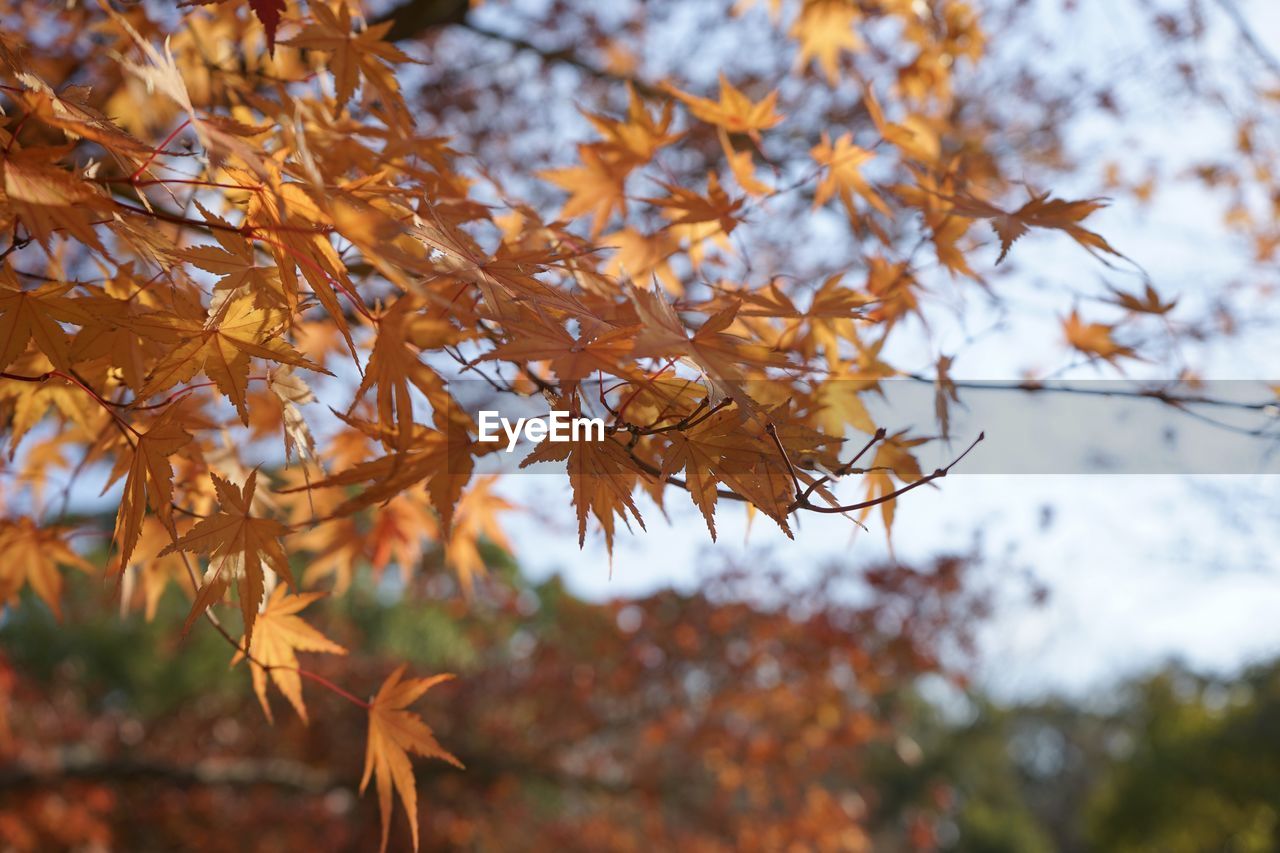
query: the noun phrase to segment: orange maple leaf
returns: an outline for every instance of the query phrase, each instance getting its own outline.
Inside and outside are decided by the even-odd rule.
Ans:
[[[156,312],[141,318],[126,321],[141,334],[149,332],[161,337],[178,337],[177,345],[152,370],[139,396],[145,398],[188,380],[202,370],[231,401],[245,424],[249,423],[246,399],[249,359],[255,357],[329,374],[327,370],[300,355],[279,337],[284,323],[276,313],[255,307],[251,298],[241,296],[223,302],[205,322]]]
[[[722,478],[721,472],[728,466],[739,470],[761,460],[763,445],[743,432],[740,413],[730,410],[721,410],[689,429],[672,431],[669,436],[671,443],[661,468],[664,479],[682,470],[689,495],[702,514],[712,538],[716,539],[714,512],[718,497],[717,484]]]
[[[1001,252],[996,263],[1003,261],[1013,243],[1033,227],[1061,230],[1093,254],[1099,251],[1119,257],[1124,257],[1100,235],[1083,227],[1079,223],[1094,212],[1106,206],[1108,200],[1099,198],[1071,201],[1053,198],[1049,192],[1032,194],[1030,199],[1017,210],[1009,212],[991,203],[967,194],[948,199],[954,203],[954,212],[965,217],[989,219],[1001,242]]]
[[[646,202],[660,207],[673,226],[709,222],[718,222],[722,232],[726,235],[732,232],[740,220],[736,215],[744,204],[745,198],[732,199],[721,187],[717,176],[714,172],[709,175],[706,196],[702,195],[693,190],[665,183],[660,184],[671,194],[666,198],[645,198]]]
[[[294,47],[323,51],[329,54],[329,69],[333,73],[338,104],[345,104],[354,94],[361,77],[391,102],[398,101],[399,89],[393,69],[386,63],[412,63],[413,59],[383,39],[394,23],[390,21],[370,26],[358,33],[354,31],[349,7],[344,2],[336,14],[322,2],[309,5],[315,20],[298,35],[284,43]]]
[[[376,780],[382,828],[380,851],[385,851],[388,843],[393,793],[398,793],[410,823],[414,851],[419,847],[419,833],[416,785],[409,755],[413,753],[424,757],[441,759],[459,768],[464,767],[459,760],[440,746],[430,728],[415,714],[404,710],[432,687],[453,677],[447,674],[421,679],[400,681],[406,667],[402,666],[389,676],[368,706],[369,724],[365,766],[359,792],[363,793],[372,777]]]
[[[613,328],[605,327],[592,334],[584,334],[576,339],[559,324],[533,312],[523,311],[515,317],[505,320],[504,325],[508,332],[508,340],[483,356],[483,360],[499,359],[519,362],[536,361],[549,361],[558,378],[568,382],[579,380],[599,370],[614,372],[624,357],[633,349],[636,327],[632,326]]]
[[[240,606],[244,622],[245,643],[252,645],[253,629],[264,594],[263,560],[278,575],[294,585],[287,558],[278,538],[288,533],[288,528],[278,520],[252,515],[251,510],[257,482],[257,470],[247,476],[243,489],[215,474],[210,474],[222,511],[201,520],[187,533],[160,552],[160,556],[180,550],[211,555],[204,580],[184,625],[184,632],[189,631],[196,618],[225,595],[233,579],[237,581]]]
[[[1112,336],[1116,325],[1099,323],[1086,323],[1082,321],[1077,311],[1073,310],[1070,316],[1064,319],[1062,323],[1064,335],[1069,345],[1077,350],[1088,355],[1100,358],[1114,364],[1119,357],[1137,358],[1137,354],[1133,348],[1117,343]]]
[[[29,584],[38,597],[48,605],[56,617],[60,617],[60,600],[63,579],[57,569],[57,565],[68,565],[87,573],[93,571],[93,566],[73,551],[65,542],[67,528],[51,526],[39,527],[29,517],[0,521],[0,583],[0,602],[10,603],[25,584]]]
[[[131,459],[126,455],[119,456],[112,474],[111,483],[123,474],[127,462],[128,474],[116,520],[114,539],[120,550],[120,564],[126,567],[141,532],[147,503],[172,534],[174,528],[172,519],[173,473],[170,457],[193,439],[173,416],[174,410],[169,409],[157,419],[147,431],[138,437]]]
[[[276,586],[255,622],[256,628],[248,647],[253,687],[268,720],[274,721],[267,695],[267,674],[303,720],[308,720],[301,690],[302,684],[296,652],[301,651],[346,655],[345,649],[327,638],[296,614],[319,598],[324,597],[324,593],[287,594],[285,586]],[[246,658],[242,647],[233,657],[232,665]]]
[[[538,462],[565,460],[578,521],[580,547],[585,543],[587,513],[594,514],[603,529],[607,550],[612,551],[615,515],[629,526],[628,511],[644,530],[644,522],[631,496],[642,472],[621,444],[607,436],[603,441],[579,440],[564,442],[541,441],[521,463],[522,468]]]
[[[604,138],[606,144],[620,156],[632,159],[639,163],[649,162],[659,149],[680,139],[683,134],[668,132],[673,118],[670,101],[664,104],[660,116],[656,118],[649,113],[644,103],[632,85],[628,82],[629,104],[626,120],[618,120],[584,111],[583,115]]]
[[[684,103],[695,117],[703,121],[723,128],[730,133],[745,133],[758,141],[760,132],[776,126],[786,117],[776,112],[778,93],[775,89],[759,102],[753,102],[742,92],[733,86],[722,73],[720,79],[720,99],[716,101],[684,93],[670,84],[663,85],[664,90]]]
[[[797,66],[802,68],[815,59],[831,85],[835,86],[839,81],[839,60],[841,52],[858,52],[865,44],[854,27],[862,15],[857,4],[843,0],[812,0],[805,3],[789,34],[800,42],[800,52],[796,62]]]
[[[825,168],[825,173],[815,190],[814,207],[820,207],[834,196],[838,196],[851,222],[856,224],[857,214],[853,204],[853,193],[859,194],[885,216],[891,215],[887,205],[862,175],[860,166],[875,157],[875,153],[853,144],[851,133],[842,134],[833,144],[825,131],[820,144],[811,149],[811,155],[814,161]]]
[[[625,215],[627,210],[625,178],[635,162],[608,157],[608,152],[597,145],[579,145],[579,157],[582,165],[542,171],[539,176],[569,192],[570,196],[563,206],[560,216],[571,219],[586,214],[592,217],[591,235],[596,237],[616,213]]]
[[[37,289],[25,291],[19,286],[10,268],[5,268],[0,275],[0,370],[4,370],[24,352],[29,342],[34,339],[38,347],[56,368],[63,369],[68,367],[71,341],[59,325],[60,321],[89,325],[91,318],[74,300],[65,297],[66,293],[75,287],[74,283],[51,283]]]

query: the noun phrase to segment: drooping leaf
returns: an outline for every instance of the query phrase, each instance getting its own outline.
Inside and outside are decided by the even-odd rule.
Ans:
[[[410,758],[411,754],[443,760],[461,769],[463,764],[440,746],[431,730],[417,715],[406,709],[433,686],[450,679],[452,675],[438,675],[430,678],[401,680],[406,667],[402,666],[389,676],[368,706],[368,735],[365,766],[359,790],[363,793],[371,778],[376,780],[382,827],[381,850],[385,851],[388,845],[393,794],[398,794],[410,823],[413,850],[418,850],[419,837],[416,783]]]
[[[247,648],[254,690],[268,720],[274,720],[267,696],[268,676],[305,722],[307,714],[302,695],[302,678],[298,671],[297,651],[344,655],[347,650],[327,638],[296,614],[325,594],[321,593],[288,594],[284,586],[276,586],[255,622],[255,630]],[[245,659],[243,648],[233,658],[233,664]]]

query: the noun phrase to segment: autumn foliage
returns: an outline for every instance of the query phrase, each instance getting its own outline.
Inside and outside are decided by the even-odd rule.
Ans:
[[[219,633],[271,719],[286,704],[305,721],[316,690],[356,707],[368,718],[362,787],[376,789],[385,849],[398,800],[419,843],[415,756],[463,765],[414,708],[447,675],[386,670],[371,698],[343,684],[341,656],[355,652],[312,625],[307,607],[395,564],[409,580],[431,542],[467,592],[485,575],[488,544],[510,549],[500,519],[515,508],[483,464],[497,449],[476,439],[475,419],[453,390],[458,382],[485,383],[497,400],[519,398],[607,420],[605,441],[543,442],[520,459],[566,472],[579,542],[652,527],[641,498],[667,512],[696,508],[713,540],[720,514],[740,505],[793,537],[806,513],[838,514],[891,527],[898,498],[948,475],[982,435],[959,436],[942,467],[921,466],[920,447],[947,433],[951,358],[932,350],[939,427],[874,422],[865,402],[906,369],[890,362],[896,340],[919,334],[930,301],[990,294],[1027,234],[1041,233],[1095,256],[1098,269],[1140,270],[1091,224],[1104,199],[1057,196],[1024,178],[1053,172],[1054,151],[1010,151],[1008,119],[964,93],[985,62],[988,36],[978,4],[956,0],[739,4],[724,20],[753,19],[781,63],[766,74],[702,80],[651,76],[619,39],[582,58],[509,35],[507,47],[577,69],[601,97],[576,103],[591,136],[559,141],[555,163],[535,163],[517,153],[522,106],[483,117],[513,141],[496,151],[484,130],[454,116],[447,54],[433,55],[433,31],[463,22],[467,5],[409,3],[388,12],[341,0],[238,0],[171,5],[92,2],[0,6],[0,421],[7,447],[0,526],[0,600],[59,610],[66,572],[90,574],[150,619],[172,586],[190,598],[182,630]],[[1074,306],[1060,313],[1063,350],[1118,367],[1143,356],[1126,326],[1166,315],[1175,304],[1147,282],[1109,295],[1124,317],[1107,323]],[[105,543],[67,504],[90,484],[120,499]],[[801,251],[790,236],[812,226],[840,236],[834,261]],[[421,106],[433,86],[443,101],[437,114]]]

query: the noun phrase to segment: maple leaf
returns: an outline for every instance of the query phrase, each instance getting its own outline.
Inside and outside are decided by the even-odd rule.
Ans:
[[[60,603],[62,579],[57,567],[63,564],[88,573],[93,571],[93,566],[72,550],[66,543],[67,528],[54,526],[39,527],[29,517],[21,517],[15,520],[0,520],[0,583],[0,602],[12,602],[25,583],[31,586],[36,595],[48,605],[56,617],[61,618]]]
[[[576,339],[561,326],[530,312],[524,312],[516,318],[504,320],[504,325],[508,330],[508,340],[483,356],[483,360],[499,359],[518,362],[533,361],[549,361],[558,378],[570,382],[579,380],[599,370],[613,372],[633,347],[636,327],[604,328],[593,334],[586,334]]]
[[[274,721],[267,695],[268,675],[303,720],[308,721],[303,696],[297,651],[346,655],[345,649],[327,638],[296,614],[319,598],[324,597],[324,593],[287,594],[284,586],[276,586],[255,621],[255,630],[248,648],[253,688],[268,720]],[[246,658],[243,647],[233,656],[232,665]]]
[[[203,371],[232,402],[244,423],[248,424],[246,396],[250,356],[330,374],[329,372],[300,355],[278,337],[283,324],[275,312],[255,308],[250,297],[239,297],[225,301],[203,322],[161,313],[156,313],[125,321],[138,332],[178,338],[177,344],[153,369],[139,396],[145,398],[192,378],[198,372]]]
[[[839,57],[842,52],[858,52],[865,45],[854,27],[861,16],[858,6],[847,0],[809,0],[793,25],[789,34],[800,41],[800,53],[797,59],[797,65],[802,68],[812,60],[816,60],[831,86],[835,86],[839,81]]]
[[[1062,320],[1063,332],[1068,343],[1077,350],[1087,355],[1100,358],[1113,364],[1121,357],[1137,358],[1137,353],[1130,347],[1121,345],[1115,341],[1112,335],[1116,325],[1097,323],[1086,323],[1081,320],[1077,311],[1073,310],[1070,316]]]
[[[669,259],[680,249],[679,240],[667,229],[649,235],[628,227],[605,236],[601,241],[603,246],[616,248],[617,252],[606,263],[603,271],[616,278],[627,279],[633,282],[648,282],[655,277],[668,292],[678,295],[683,292],[683,286]]]
[[[224,163],[230,153],[259,174],[266,172],[260,152],[245,141],[246,130],[245,126],[225,116],[197,115],[191,96],[170,44],[166,43],[163,52],[141,35],[125,16],[119,14],[108,6],[104,9],[112,19],[133,41],[147,61],[145,65],[126,59],[120,61],[121,66],[146,84],[147,92],[157,92],[166,96],[186,114],[188,120],[174,132],[187,125],[193,127],[211,163],[218,165]]]
[[[627,210],[625,186],[625,178],[629,167],[625,162],[620,165],[618,161],[609,159],[601,148],[595,145],[580,145],[578,151],[582,166],[540,171],[539,176],[569,192],[570,196],[562,208],[561,216],[570,219],[588,213],[592,218],[591,236],[597,236],[609,222],[615,213],[625,215]]]
[[[923,475],[918,461],[909,450],[924,443],[926,438],[907,438],[905,430],[889,436],[881,441],[865,476],[866,490],[866,499],[873,500],[892,493],[896,490],[894,478],[904,483],[911,483],[921,479]],[[896,497],[879,504],[887,539],[890,535],[896,512]],[[861,511],[860,518],[865,519],[873,507],[867,507]]]
[[[830,435],[843,436],[848,425],[869,435],[876,431],[876,426],[860,396],[875,389],[876,381],[848,376],[834,375],[819,386],[815,399],[819,407],[818,424],[823,431]]]
[[[632,84],[627,82],[629,102],[626,120],[621,121],[583,111],[583,115],[604,138],[606,144],[618,155],[642,163],[650,161],[658,150],[680,139],[683,134],[668,133],[673,118],[670,101],[664,104],[660,116],[656,118],[651,115]]]
[[[953,362],[953,357],[941,355],[936,362],[935,371],[935,415],[939,424],[941,436],[945,442],[950,439],[950,402],[959,403],[959,398],[956,386],[950,374],[950,369]]]
[[[1050,193],[1032,194],[1030,199],[1015,211],[1010,212],[966,193],[950,199],[954,204],[954,211],[959,215],[990,220],[1001,242],[1001,251],[996,263],[1003,261],[1013,243],[1033,227],[1061,230],[1093,254],[1099,251],[1119,257],[1124,257],[1100,235],[1083,227],[1079,223],[1094,212],[1106,206],[1108,200],[1099,198],[1070,201],[1053,198]]]
[[[483,538],[510,554],[513,550],[497,520],[500,513],[518,509],[516,505],[497,495],[494,489],[498,479],[496,475],[477,477],[473,486],[466,491],[458,504],[455,522],[445,545],[445,561],[458,577],[466,594],[471,595],[475,578],[485,573],[486,565],[478,545]]]
[[[1108,288],[1114,297],[1109,302],[1132,312],[1156,315],[1165,315],[1174,309],[1179,301],[1177,297],[1165,303],[1150,282],[1146,282],[1143,293],[1141,297],[1120,291],[1114,288]]]
[[[775,89],[759,102],[753,102],[742,92],[733,86],[726,76],[720,75],[720,99],[716,101],[684,93],[670,84],[664,84],[663,89],[684,103],[695,117],[705,122],[718,126],[731,133],[744,133],[758,141],[760,132],[777,126],[785,117],[775,111],[778,93]]]
[[[41,420],[52,406],[60,414],[91,433],[101,427],[101,410],[88,404],[85,395],[76,386],[60,381],[44,382],[0,382],[0,423],[7,425],[11,459],[22,440]],[[28,353],[12,365],[24,375],[39,375],[51,369],[51,363],[41,353]]]
[[[376,459],[365,461],[310,485],[280,490],[287,493],[309,488],[318,489],[369,483],[369,487],[345,501],[333,512],[337,515],[345,515],[384,501],[425,480],[427,492],[445,530],[450,528],[454,508],[473,471],[474,460],[470,453],[471,443],[465,427],[451,423],[444,432],[419,426],[415,427],[406,448]],[[395,438],[395,433],[360,424],[371,434],[384,438]]]
[[[846,133],[840,136],[833,145],[828,135],[824,131],[821,143],[811,150],[811,157],[824,168],[825,172],[814,193],[814,207],[820,207],[837,194],[851,222],[856,226],[857,214],[853,204],[853,193],[859,194],[886,217],[891,215],[887,205],[861,174],[860,166],[874,157],[875,153],[852,144],[852,134]]]
[[[732,324],[741,306],[737,301],[712,315],[692,335],[683,324],[671,305],[660,293],[639,289],[631,285],[628,292],[642,326],[636,341],[635,355],[649,355],[684,359],[701,372],[714,403],[730,396],[744,412],[754,416],[759,408],[746,391],[741,382],[747,367],[782,366],[787,361],[783,355],[724,331]]]
[[[275,37],[282,14],[287,6],[285,0],[249,0],[249,5],[263,26],[267,39],[269,53],[274,56]]]
[[[716,484],[722,475],[718,473],[727,468],[741,469],[752,465],[762,458],[763,445],[743,433],[740,415],[735,411],[723,410],[705,419],[690,429],[673,431],[670,435],[671,444],[663,463],[661,472],[664,479],[683,469],[688,494],[702,514],[713,541],[716,537],[714,513],[718,495]]]
[[[355,351],[347,321],[335,287],[350,296],[355,293],[346,268],[321,226],[326,223],[327,214],[318,207],[305,185],[284,181],[278,169],[268,169],[264,191],[252,193],[246,208],[244,222],[256,232],[273,235],[266,245],[276,262],[275,275],[279,277],[285,300],[291,311],[296,309],[299,271],[343,337],[351,351]],[[243,170],[226,169],[229,178],[248,186],[265,183],[262,177]],[[324,198],[333,195],[332,190],[326,190]]]
[[[749,194],[757,197],[766,195],[772,192],[773,188],[755,178],[755,164],[750,151],[744,150],[737,151],[726,148],[725,153],[732,173],[739,186]]]
[[[209,565],[203,582],[184,625],[184,632],[189,631],[195,620],[214,603],[222,599],[233,580],[237,581],[240,606],[244,622],[245,643],[252,644],[253,629],[264,594],[263,560],[277,575],[294,585],[287,558],[277,538],[288,533],[288,528],[277,520],[253,515],[251,509],[257,482],[257,470],[249,474],[242,489],[214,473],[209,473],[221,508],[218,513],[202,519],[189,531],[160,552],[160,556],[178,551],[209,554]]]
[[[142,600],[145,617],[148,622],[154,620],[162,597],[172,581],[190,598],[197,592],[180,554],[169,554],[159,558],[159,553],[173,541],[175,535],[156,517],[148,516],[143,521],[141,534],[129,560],[122,560],[119,552],[108,568],[108,574],[120,575],[122,603],[127,603],[131,599],[130,592],[140,577],[142,588]]]
[[[435,685],[452,678],[447,674],[421,679],[401,680],[406,667],[401,666],[387,678],[368,706],[369,723],[365,765],[360,788],[362,795],[371,778],[376,780],[382,828],[380,851],[385,851],[388,843],[393,794],[398,793],[410,823],[414,851],[419,848],[419,835],[416,783],[409,754],[443,760],[461,769],[462,763],[439,745],[430,729],[419,716],[405,709]]]
[[[973,278],[977,277],[968,262],[966,255],[957,245],[960,239],[967,234],[971,221],[960,216],[948,216],[932,230],[931,237],[938,260],[952,275],[964,275]]]
[[[315,440],[298,406],[315,401],[315,395],[303,379],[295,374],[290,366],[285,365],[268,373],[267,381],[268,389],[280,403],[286,462],[296,452],[300,461],[314,460],[316,456]]]
[[[393,442],[396,449],[402,451],[407,449],[414,436],[413,404],[410,389],[411,385],[424,394],[434,411],[442,415],[460,411],[448,396],[441,376],[423,362],[407,341],[409,324],[420,303],[412,297],[401,297],[377,319],[377,333],[364,377],[354,397],[352,408],[368,391],[376,386],[376,406],[380,424],[389,430],[394,428]]]
[[[141,533],[145,511],[148,504],[171,533],[174,529],[172,517],[173,485],[173,472],[170,457],[193,439],[175,418],[175,409],[168,409],[136,440],[131,460],[125,454],[118,457],[110,482],[119,478],[128,463],[128,474],[117,515],[113,539],[120,549],[120,563],[127,566],[131,555]]]
[[[131,321],[150,312],[139,299],[115,298],[104,291],[90,289],[90,294],[74,300],[74,305],[90,317],[79,329],[72,340],[69,355],[71,363],[105,358],[116,368],[125,385],[135,391],[144,387],[147,372],[159,357],[167,352],[170,341],[163,334],[157,337],[139,334]],[[111,284],[113,290],[126,288],[130,279],[126,273]]]
[[[941,151],[941,141],[935,125],[927,117],[916,114],[908,114],[899,122],[891,122],[887,120],[873,90],[868,85],[864,90],[864,103],[876,129],[885,141],[893,145],[909,158],[920,163],[932,164],[939,158]]]
[[[743,198],[732,199],[721,187],[717,176],[714,172],[709,175],[707,192],[705,196],[689,189],[668,184],[661,184],[671,195],[666,198],[647,198],[643,201],[662,207],[665,216],[672,220],[672,225],[683,225],[707,222],[718,222],[721,230],[726,235],[732,232],[740,220],[735,215],[745,202]]]
[[[871,319],[879,321],[890,321],[909,313],[919,313],[920,306],[916,291],[920,284],[913,274],[910,265],[905,262],[893,262],[878,256],[869,259],[867,263],[867,279],[864,288],[879,301],[868,314]]]
[[[641,471],[621,444],[607,436],[602,442],[582,439],[565,442],[541,441],[520,464],[522,468],[540,462],[565,460],[577,516],[580,548],[585,544],[587,513],[595,514],[605,535],[607,551],[612,552],[615,515],[629,525],[628,511],[644,530],[644,522],[631,497]]]
[[[47,248],[54,232],[61,230],[81,243],[100,252],[105,251],[94,229],[94,222],[100,218],[107,205],[105,197],[90,184],[51,160],[66,149],[41,148],[7,152],[0,164],[2,179],[3,200],[35,239]]]
[[[244,286],[261,298],[275,294],[278,301],[282,296],[281,280],[278,268],[274,265],[259,264],[253,243],[231,227],[229,223],[206,210],[197,201],[197,206],[203,214],[206,220],[217,225],[210,231],[218,242],[219,246],[205,245],[183,248],[176,253],[178,257],[220,277],[214,288],[230,292]]]
[[[294,47],[322,51],[330,54],[329,69],[333,73],[338,104],[343,105],[352,98],[361,77],[390,102],[397,102],[399,89],[393,70],[387,63],[412,63],[412,59],[397,48],[383,40],[393,25],[392,20],[370,26],[358,33],[353,32],[351,14],[347,4],[343,3],[336,14],[322,2],[309,5],[315,20],[298,35],[284,43]]]
[[[311,552],[304,581],[307,587],[316,587],[321,579],[333,575],[333,595],[344,595],[350,586],[358,566],[367,559],[368,537],[366,531],[351,518],[337,518],[318,525],[297,535],[290,540],[291,547]]]
[[[71,342],[59,322],[90,323],[90,317],[76,301],[64,296],[76,285],[69,283],[51,283],[37,289],[25,291],[20,288],[10,267],[0,272],[0,370],[4,370],[24,353],[29,342],[34,339],[37,346],[56,368],[65,369],[69,366]]]
[[[61,129],[70,138],[92,140],[117,155],[134,162],[141,161],[150,155],[152,149],[121,129],[107,116],[93,106],[92,90],[88,86],[70,85],[62,87],[57,91],[36,73],[28,69],[16,76],[27,90],[18,95],[24,103],[24,112],[37,116],[44,124]]]

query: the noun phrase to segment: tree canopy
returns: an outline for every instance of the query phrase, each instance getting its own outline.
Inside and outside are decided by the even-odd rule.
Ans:
[[[984,433],[952,435],[958,353],[987,334],[1009,336],[1012,393],[1036,394],[1068,367],[1195,381],[1192,351],[1254,319],[1277,245],[1273,59],[1234,4],[1130,3],[1173,75],[1165,102],[1193,97],[1197,110],[1235,132],[1233,150],[1177,165],[1082,159],[1074,138],[1089,126],[1121,127],[1131,93],[1116,79],[1055,71],[1036,41],[1076,4],[918,0],[608,4],[229,0],[172,4],[95,2],[0,5],[0,422],[8,455],[0,472],[0,602],[61,614],[69,574],[103,579],[123,610],[223,643],[270,718],[293,713],[316,728],[344,702],[366,719],[364,764],[347,769],[376,795],[384,850],[404,809],[412,846],[420,846],[421,758],[464,767],[471,742],[508,737],[544,711],[485,721],[467,709],[467,674],[446,688],[449,668],[388,660],[375,682],[355,665],[364,639],[339,619],[322,631],[312,614],[394,566],[407,596],[420,585],[425,553],[436,548],[465,602],[440,612],[466,626],[466,601],[483,595],[495,549],[521,555],[502,522],[520,508],[503,486],[528,467],[567,476],[578,540],[647,534],[656,514],[696,513],[714,541],[718,517],[741,510],[795,538],[806,515],[839,515],[890,534],[898,505],[971,462]],[[919,674],[940,671],[966,595],[953,561],[866,572],[875,604],[863,612],[833,601],[802,617],[698,599],[661,649],[624,625],[632,611],[582,613],[590,645],[531,652],[530,672],[504,687],[516,708],[531,689],[578,697],[547,737],[576,741],[602,797],[623,783],[656,792],[635,811],[570,822],[578,836],[614,846],[632,822],[668,841],[857,848],[865,809],[831,793],[839,750],[885,735],[876,701]],[[1247,250],[1239,280],[1175,291],[1099,224],[1112,197],[1141,206],[1163,185],[1194,188],[1225,207],[1225,228]],[[601,418],[604,436],[542,442],[511,458],[477,434],[478,407]],[[704,769],[685,803],[699,813],[746,800],[759,808],[727,835],[704,837],[660,802],[665,762],[694,752]],[[868,408],[896,380],[933,388],[933,423],[899,423]],[[1017,337],[1047,338],[1062,366],[1019,364]],[[1093,280],[1045,288],[1032,280],[1066,256]],[[613,779],[611,752],[639,744],[655,755]],[[1242,47],[1228,72],[1206,64],[1209,46],[1224,38]],[[1138,390],[1131,393],[1180,410],[1207,401]],[[98,490],[119,500],[105,524],[85,498]],[[636,605],[638,625],[665,618],[661,597]],[[465,825],[495,846],[520,827]],[[446,689],[456,713],[445,724],[425,710]],[[161,605],[172,589],[188,597],[180,615]],[[765,769],[810,763],[792,779]],[[695,716],[668,697],[704,703]]]

